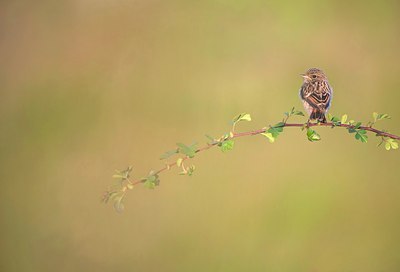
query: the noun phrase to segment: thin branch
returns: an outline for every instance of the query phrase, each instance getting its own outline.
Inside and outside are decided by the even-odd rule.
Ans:
[[[377,136],[381,136],[386,137],[397,140],[400,140],[400,136],[399,136],[367,126],[360,126],[359,129],[361,129],[369,131],[377,134]],[[353,125],[345,124],[335,124],[331,122],[327,122],[329,123],[310,123],[306,126],[311,127],[319,126],[336,127],[351,128],[355,127]],[[252,131],[239,133],[235,133],[233,138],[236,138],[246,136],[257,135],[266,132],[265,128],[261,129]],[[285,124],[280,127],[305,127],[305,124],[299,123],[285,123]]]
[[[195,165],[187,166],[184,163],[192,158],[198,153],[208,150],[216,146],[221,148],[223,152],[234,149],[234,139],[247,136],[262,135],[268,138],[272,144],[281,132],[282,133],[284,127],[298,127],[306,130],[308,140],[313,142],[321,139],[319,134],[310,127],[339,127],[347,129],[349,133],[354,135],[355,139],[365,143],[367,140],[367,131],[373,133],[382,140],[378,145],[384,144],[385,150],[395,149],[399,149],[399,143],[394,140],[400,140],[400,136],[389,133],[386,131],[376,129],[372,127],[377,121],[390,118],[389,114],[383,114],[373,113],[373,121],[366,124],[366,126],[361,126],[361,122],[356,123],[352,120],[346,123],[347,115],[343,115],[340,119],[334,116],[329,116],[330,123],[287,123],[289,117],[296,115],[304,116],[303,112],[297,111],[294,107],[289,111],[284,113],[286,117],[280,122],[272,126],[250,131],[235,133],[236,124],[243,121],[251,121],[251,116],[247,113],[243,113],[236,116],[232,121],[232,127],[229,133],[223,134],[220,138],[216,139],[207,135],[205,136],[212,141],[197,149],[195,144],[188,146],[182,143],[177,143],[178,148],[164,153],[159,159],[166,159],[177,154],[181,154],[174,162],[166,164],[157,171],[151,170],[147,177],[131,180],[130,175],[133,168],[130,165],[127,169],[120,171],[117,170],[113,177],[119,179],[119,183],[115,185],[105,192],[101,200],[106,203],[110,200],[113,200],[115,209],[120,212],[124,209],[123,199],[128,191],[133,189],[134,185],[142,183],[146,188],[153,189],[160,184],[159,174],[174,167],[178,167],[183,170],[178,174],[191,176],[195,169]],[[116,190],[115,186],[119,187]]]
[[[320,126],[331,127],[354,128],[354,125],[344,124],[335,124],[331,122],[326,123],[311,123],[307,124],[299,123],[282,123],[282,127],[316,127],[314,126],[322,127]],[[367,126],[361,126],[357,129],[360,129],[372,132],[379,136],[385,137],[397,140],[400,140],[400,136],[399,136]],[[256,130],[250,131],[237,133],[233,133],[232,137],[229,139],[233,139],[242,137],[258,135],[266,132],[268,128],[263,128]],[[168,164],[154,173],[157,175],[178,165],[174,162]],[[196,150],[195,153],[199,153],[209,149],[219,144],[219,142],[214,142],[216,143],[208,144]],[[141,183],[145,181],[145,179],[136,179],[138,180],[131,181],[130,184],[135,185]],[[187,156],[182,158],[182,162],[191,159]]]

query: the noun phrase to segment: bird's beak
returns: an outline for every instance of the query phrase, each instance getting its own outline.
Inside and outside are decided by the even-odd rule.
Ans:
[[[305,74],[300,74],[304,79],[311,80],[311,78]]]

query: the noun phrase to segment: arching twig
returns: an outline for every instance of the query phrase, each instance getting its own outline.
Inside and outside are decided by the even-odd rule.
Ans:
[[[398,149],[399,145],[395,140],[400,140],[400,136],[372,127],[376,122],[385,119],[392,118],[386,114],[373,113],[373,120],[362,126],[362,122],[347,121],[347,115],[344,115],[340,118],[334,116],[328,115],[329,122],[325,123],[288,123],[289,118],[295,115],[304,116],[303,113],[292,108],[290,112],[285,112],[285,118],[280,122],[272,126],[245,132],[235,132],[236,124],[242,121],[251,121],[251,114],[244,113],[237,116],[232,120],[232,126],[230,132],[226,133],[217,139],[210,136],[206,135],[210,142],[198,149],[195,144],[190,146],[180,143],[177,144],[177,148],[167,152],[161,156],[161,159],[166,159],[178,154],[178,157],[171,163],[166,163],[165,166],[156,171],[152,170],[146,177],[137,179],[131,179],[130,175],[133,168],[129,167],[122,171],[118,171],[113,177],[119,180],[118,184],[114,186],[103,195],[103,201],[107,203],[110,199],[114,201],[114,206],[117,211],[122,211],[124,207],[123,200],[127,192],[132,189],[136,185],[142,183],[151,190],[160,184],[159,175],[163,172],[175,167],[180,168],[182,171],[178,174],[191,176],[195,169],[194,165],[188,166],[185,164],[192,158],[199,153],[214,147],[219,147],[224,152],[233,149],[235,139],[248,136],[261,135],[267,137],[272,144],[277,138],[284,128],[297,127],[306,130],[306,134],[309,141],[313,142],[321,139],[320,135],[311,128],[316,127],[322,127],[343,128],[347,129],[349,133],[354,133],[356,139],[366,143],[368,138],[367,132],[373,133],[382,140],[379,145],[384,144],[386,150],[394,149]]]

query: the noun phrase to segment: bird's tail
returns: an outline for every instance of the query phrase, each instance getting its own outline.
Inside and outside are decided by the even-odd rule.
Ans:
[[[322,123],[326,123],[327,121],[326,122],[325,112],[318,109],[317,110],[313,110],[310,116],[310,119],[313,120],[317,120],[317,121]]]

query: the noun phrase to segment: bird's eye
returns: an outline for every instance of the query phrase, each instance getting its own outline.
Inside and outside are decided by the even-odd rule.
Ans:
[[[316,75],[312,75],[312,79],[313,77],[314,79],[318,77]]]

